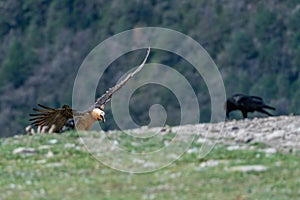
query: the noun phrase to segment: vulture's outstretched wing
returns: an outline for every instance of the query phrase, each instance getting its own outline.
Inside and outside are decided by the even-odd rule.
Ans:
[[[44,126],[48,126],[48,129],[50,129],[52,125],[55,125],[54,132],[60,132],[63,127],[67,124],[68,120],[68,119],[73,118],[73,112],[71,108],[69,106],[65,105],[61,108],[57,109],[52,108],[39,104],[37,105],[44,109],[41,109],[33,108],[33,110],[38,112],[39,113],[30,114],[30,116],[34,117],[29,120],[32,121],[32,125],[44,127]]]
[[[108,102],[111,98],[113,94],[126,84],[126,82],[130,79],[143,68],[145,64],[150,53],[150,46],[147,50],[147,52],[146,56],[140,66],[138,66],[136,70],[126,76],[126,78],[116,85],[105,92],[105,94],[104,94],[96,100],[95,104],[91,107],[95,108],[99,108]]]

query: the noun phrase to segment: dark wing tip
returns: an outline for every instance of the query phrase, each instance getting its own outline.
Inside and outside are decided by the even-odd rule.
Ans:
[[[47,110],[50,110],[55,111],[55,109],[41,104],[36,104],[39,106]]]

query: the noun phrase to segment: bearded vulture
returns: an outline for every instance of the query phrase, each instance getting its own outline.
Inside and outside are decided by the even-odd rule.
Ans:
[[[150,52],[150,48],[148,48],[146,56],[143,61],[141,65],[137,67],[137,69],[131,73],[128,74],[125,79],[118,84],[106,91],[103,95],[98,98],[94,104],[90,108],[85,111],[81,112],[71,109],[68,105],[64,105],[60,108],[55,109],[44,105],[38,104],[41,108],[34,108],[32,109],[38,113],[30,114],[31,118],[30,120],[34,126],[41,127],[47,127],[49,130],[52,126],[52,131],[58,133],[63,132],[67,130],[76,128],[76,130],[88,130],[92,126],[95,121],[101,121],[105,122],[105,117],[104,106],[111,98],[113,94],[126,84],[126,82],[142,69],[145,64]]]

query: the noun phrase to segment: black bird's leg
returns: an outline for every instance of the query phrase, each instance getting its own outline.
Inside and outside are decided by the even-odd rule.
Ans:
[[[243,117],[244,119],[247,118],[247,111],[242,111]]]

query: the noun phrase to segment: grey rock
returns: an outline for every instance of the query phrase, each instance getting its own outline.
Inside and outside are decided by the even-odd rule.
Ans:
[[[33,148],[23,147],[19,147],[15,149],[14,148],[13,154],[35,154],[38,152]]]
[[[236,166],[228,168],[228,171],[239,172],[246,172],[253,171],[260,172],[265,171],[269,168],[268,167],[261,165],[243,165],[239,166]]]

